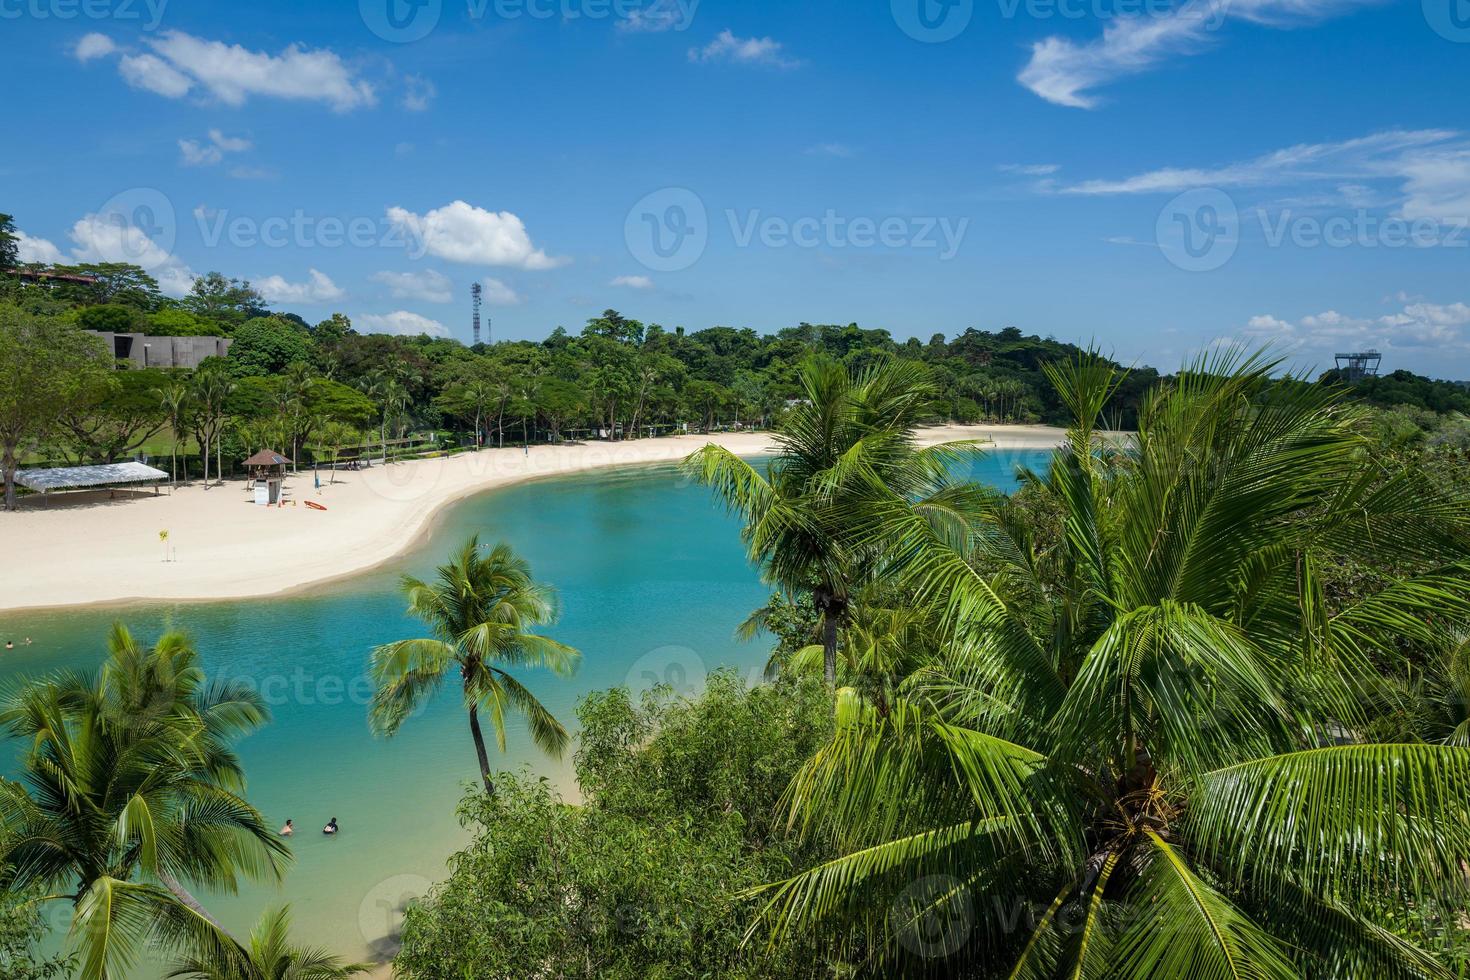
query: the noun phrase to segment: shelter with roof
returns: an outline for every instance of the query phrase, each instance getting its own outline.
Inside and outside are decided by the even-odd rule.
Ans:
[[[264,449],[246,459],[243,463],[249,475],[248,489],[254,490],[255,504],[265,506],[280,504],[287,466],[291,464],[291,459],[274,450]]]
[[[139,462],[129,461],[116,463],[68,467],[21,469],[15,476],[16,483],[42,495],[45,502],[49,503],[49,494],[54,491],[128,487],[151,484],[156,494],[160,484],[170,478],[166,472]]]

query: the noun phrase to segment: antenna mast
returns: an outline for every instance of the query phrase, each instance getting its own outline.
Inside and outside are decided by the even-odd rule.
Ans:
[[[479,345],[481,341],[481,319],[482,285],[477,281],[472,284],[471,290],[472,294],[472,332],[474,345]]]

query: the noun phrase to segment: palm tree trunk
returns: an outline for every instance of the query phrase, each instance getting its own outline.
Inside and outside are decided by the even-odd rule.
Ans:
[[[182,904],[207,921],[222,933],[229,934],[224,928],[172,875],[165,871],[159,869],[158,874],[160,880],[164,885]]]
[[[835,688],[835,678],[838,635],[838,622],[837,615],[829,605],[823,616],[823,638],[824,676],[826,684],[829,689]]]
[[[469,723],[477,754],[481,774],[487,796],[493,796],[495,791],[491,776],[488,755],[478,717],[478,707],[473,705],[469,709]]]

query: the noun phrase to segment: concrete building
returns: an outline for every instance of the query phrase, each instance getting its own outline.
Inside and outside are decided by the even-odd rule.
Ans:
[[[115,358],[128,361],[136,367],[195,369],[206,357],[225,356],[232,343],[232,339],[210,336],[151,336],[139,333],[120,333],[95,331],[111,348]]]

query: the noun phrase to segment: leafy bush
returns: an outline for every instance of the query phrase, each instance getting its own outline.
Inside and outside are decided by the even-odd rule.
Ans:
[[[674,699],[665,688],[636,703],[623,688],[589,696],[578,708],[582,728],[575,772],[586,802],[568,806],[546,780],[502,774],[494,798],[472,790],[460,805],[461,820],[474,829],[474,842],[451,860],[452,875],[406,915],[404,945],[394,964],[405,978],[571,976],[617,978],[819,976],[831,971],[812,950],[795,943],[769,949],[762,941],[741,944],[757,902],[746,890],[786,875],[793,864],[815,856],[794,851],[776,823],[776,803],[796,769],[830,730],[830,705],[817,682],[786,682],[747,689],[734,673],[716,673],[697,700]]]

